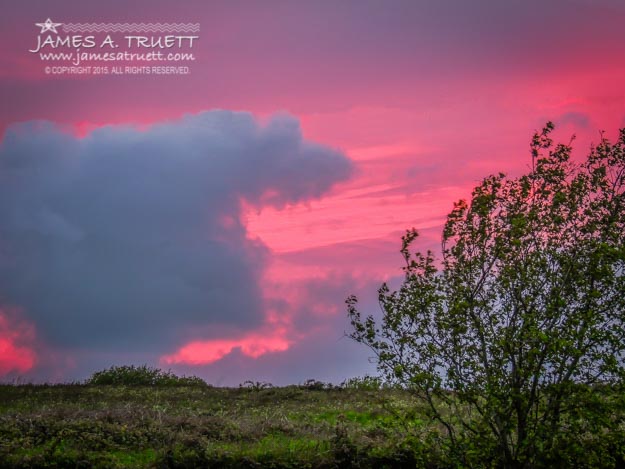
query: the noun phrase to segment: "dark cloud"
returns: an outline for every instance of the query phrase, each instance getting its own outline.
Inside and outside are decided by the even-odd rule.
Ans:
[[[351,164],[340,152],[302,140],[297,120],[287,115],[276,115],[262,126],[248,113],[211,111],[140,130],[127,126],[104,126],[81,139],[49,122],[32,122],[9,127],[0,148],[0,304],[17,305],[35,325],[41,338],[54,346],[128,351],[169,349],[185,340],[218,336],[221,331],[251,329],[263,321],[262,296],[258,282],[269,253],[260,242],[249,239],[240,217],[242,199],[256,206],[278,206],[322,196],[333,184],[350,176]]]

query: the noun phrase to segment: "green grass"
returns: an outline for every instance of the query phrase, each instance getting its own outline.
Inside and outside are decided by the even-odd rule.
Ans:
[[[394,413],[412,397],[400,390],[342,389],[312,389],[306,386],[221,388],[206,386],[178,386],[166,387],[144,386],[92,385],[21,386],[1,385],[0,390],[0,467],[334,467],[345,466],[378,467],[391,462],[412,461],[408,456],[414,438],[405,431],[406,421]]]
[[[404,390],[365,385],[337,387],[314,385],[275,387],[256,385],[234,388],[214,388],[201,383],[186,387],[178,382],[167,386],[113,385],[0,385],[0,468],[59,467],[131,468],[256,467],[280,468],[407,467],[441,468],[462,467],[450,452],[444,429],[426,417],[425,406]],[[563,439],[557,455],[558,467],[625,467],[624,418],[619,417],[620,426],[598,434],[584,433],[571,440]],[[480,444],[481,440],[466,449],[468,456]],[[495,467],[492,463],[478,464],[474,467]]]

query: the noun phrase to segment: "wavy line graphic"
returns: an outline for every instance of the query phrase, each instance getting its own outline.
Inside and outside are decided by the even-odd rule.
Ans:
[[[105,32],[110,33],[133,32],[172,33],[174,32],[195,33],[200,32],[200,23],[182,23],[64,23],[62,27],[65,32]]]

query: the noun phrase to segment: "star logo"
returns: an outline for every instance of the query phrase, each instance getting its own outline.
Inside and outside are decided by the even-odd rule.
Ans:
[[[56,29],[56,27],[60,26],[63,24],[61,23],[53,23],[49,17],[44,23],[35,23],[36,26],[41,27],[41,31],[40,34],[45,32],[47,31],[51,31],[55,33],[58,33]]]

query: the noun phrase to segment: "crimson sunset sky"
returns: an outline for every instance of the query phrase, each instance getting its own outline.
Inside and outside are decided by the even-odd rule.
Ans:
[[[365,311],[377,313],[376,292],[381,282],[401,280],[400,235],[413,225],[422,232],[421,247],[437,248],[442,220],[458,198],[467,197],[480,178],[500,170],[516,176],[529,168],[529,137],[549,119],[556,124],[556,138],[567,142],[574,133],[577,154],[586,152],[604,129],[612,139],[625,124],[625,3],[618,0],[498,1],[158,1],[27,1],[5,2],[0,21],[0,369],[0,379],[66,380],[84,378],[94,371],[115,364],[144,363],[200,376],[214,384],[235,385],[246,380],[295,383],[311,378],[334,382],[373,371],[368,352],[342,336],[349,329],[343,300],[357,293]],[[49,18],[56,22],[182,22],[202,25],[189,76],[49,76],[31,52],[42,22]]]

